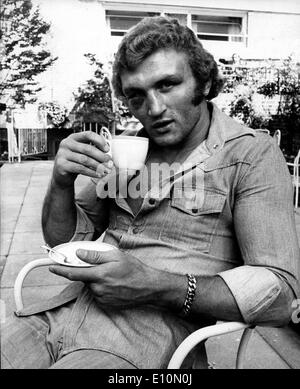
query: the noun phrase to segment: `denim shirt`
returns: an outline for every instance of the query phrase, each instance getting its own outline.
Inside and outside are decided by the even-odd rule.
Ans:
[[[225,281],[235,299],[245,322],[263,325],[280,325],[288,323],[293,299],[299,297],[299,249],[294,218],[292,182],[283,156],[275,141],[267,133],[246,128],[224,114],[211,102],[212,119],[207,139],[188,156],[172,185],[161,183],[151,188],[145,195],[139,212],[134,214],[125,198],[116,193],[116,197],[99,201],[96,194],[96,183],[92,181],[77,198],[77,228],[72,240],[92,240],[105,231],[104,241],[138,258],[147,265],[173,273],[219,276]],[[45,303],[25,308],[22,312],[17,312],[18,316],[28,315],[56,307],[76,298],[68,341],[69,351],[80,348],[100,348],[120,355],[142,368],[164,366],[175,348],[188,334],[206,323],[189,322],[168,311],[149,306],[120,310],[97,306],[88,290],[80,283],[73,283],[59,295]],[[176,195],[179,187],[184,189],[180,196]],[[178,185],[184,179],[184,185]]]

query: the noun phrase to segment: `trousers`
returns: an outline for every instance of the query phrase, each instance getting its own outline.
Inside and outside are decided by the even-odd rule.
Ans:
[[[115,369],[166,368],[173,351],[183,338],[189,334],[189,329],[179,325],[186,322],[179,318],[174,323],[174,317],[166,311],[153,311],[154,308],[150,307],[112,312],[111,317],[108,315],[109,309],[105,312],[84,298],[89,297],[88,290],[79,297],[52,309],[10,318],[1,326],[1,369],[10,369]],[[207,368],[207,359],[205,344],[201,343],[185,360],[182,368],[191,368],[197,360],[197,368]],[[157,322],[157,327],[155,331],[152,330],[153,322],[146,328],[138,321],[145,317]],[[162,329],[166,332],[166,340],[162,335]],[[144,344],[141,348],[141,340],[144,339]],[[181,332],[177,331],[178,326]]]
[[[64,324],[68,316],[71,312],[73,303],[47,312],[26,317],[10,317],[5,323],[1,325],[1,369],[133,369],[137,368],[129,362],[122,358],[109,352],[99,350],[87,349],[83,349],[77,350],[68,354],[64,354],[63,341]]]

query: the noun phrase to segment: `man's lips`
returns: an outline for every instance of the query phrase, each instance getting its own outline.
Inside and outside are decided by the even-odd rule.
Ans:
[[[166,128],[164,127],[166,127],[174,121],[170,119],[165,119],[167,120],[163,120],[155,122],[152,126],[152,128],[156,130],[160,130],[160,129],[162,130]]]

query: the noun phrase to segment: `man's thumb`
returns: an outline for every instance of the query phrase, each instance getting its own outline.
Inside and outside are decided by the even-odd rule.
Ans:
[[[91,250],[80,249],[76,250],[76,254],[79,258],[85,262],[92,264],[99,264],[104,261],[101,261],[101,252],[95,250]]]

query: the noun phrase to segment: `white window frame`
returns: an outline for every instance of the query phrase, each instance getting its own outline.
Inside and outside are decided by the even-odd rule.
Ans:
[[[111,26],[111,22],[110,18],[111,16],[115,17],[124,18],[139,19],[137,20],[141,19],[141,17],[136,15],[125,15],[119,14],[118,16],[117,12],[115,15],[106,15],[106,21],[108,26],[111,33],[113,32],[116,33],[120,33],[120,36],[125,34],[128,31],[126,30],[116,29],[112,29]],[[114,11],[116,10],[112,10],[108,9],[110,10],[105,10],[107,13],[107,11],[111,11],[118,12],[118,11],[122,12],[122,10]],[[146,13],[148,12],[147,11],[139,11],[142,13],[142,12]],[[134,11],[131,12],[140,12],[136,10]],[[153,12],[152,11],[148,11],[149,12]],[[157,14],[159,15],[158,11]],[[128,12],[130,12],[129,10]],[[153,13],[155,13],[154,11]],[[111,35],[113,35],[112,33]]]
[[[229,37],[228,42],[232,42],[232,37],[241,38],[247,47],[247,39],[248,41],[247,30],[248,18],[247,11],[225,10],[214,10],[213,12],[209,9],[198,9],[190,11],[190,23],[189,27],[193,29],[193,30],[197,36],[202,35],[212,36],[212,37],[216,36],[220,36]],[[241,18],[241,34],[232,34],[212,33],[208,33],[204,32],[202,33],[194,30],[192,26],[193,20],[192,21],[193,16],[209,16],[232,17]],[[221,40],[225,43],[226,41]]]
[[[236,17],[241,18],[242,28],[240,34],[231,34],[209,33],[203,33],[203,35],[220,36],[226,36],[230,39],[222,41],[224,44],[232,42],[232,37],[241,38],[241,43],[248,47],[248,37],[247,33],[248,25],[248,12],[246,11],[229,10],[205,8],[193,7],[182,7],[159,5],[154,6],[150,4],[130,3],[103,2],[103,5],[105,12],[110,11],[124,11],[129,13],[132,12],[145,12],[157,13],[164,16],[166,13],[183,14],[187,16],[187,26],[193,30],[198,37],[201,34],[193,29],[192,24],[192,17],[195,15],[211,16]],[[106,15],[106,21],[110,32],[113,31],[115,32],[126,33],[127,30],[111,30],[109,15]],[[132,18],[134,18],[133,14]]]

